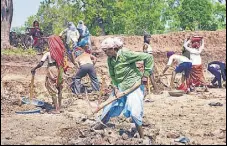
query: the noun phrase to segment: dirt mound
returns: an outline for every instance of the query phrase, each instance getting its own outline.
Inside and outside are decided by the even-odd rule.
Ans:
[[[12,55],[1,55],[1,63],[10,62],[19,63],[24,62],[28,62],[30,64],[39,62],[42,56],[38,55],[34,56],[28,56]]]
[[[110,145],[108,144],[115,145],[123,144],[130,145],[134,145],[151,144],[155,144],[155,139],[159,132],[159,130],[155,128],[150,124],[146,124],[146,126],[144,126],[145,133],[144,133],[147,140],[140,139],[138,133],[136,135],[136,131],[135,127],[132,127],[132,123],[128,120],[126,120],[122,117],[118,117],[114,119],[111,119],[110,123],[106,126],[109,126],[103,130],[95,130],[90,126],[85,123],[91,122],[89,123],[94,123],[94,121],[89,119],[83,118],[83,120],[76,123],[78,124],[73,127],[68,127],[60,129],[58,133],[59,136],[64,137],[65,141],[63,144],[78,145]]]
[[[218,129],[226,129],[225,123],[226,123],[225,113],[226,105],[224,88],[223,90],[213,89],[208,93],[200,93],[197,95],[186,95],[179,98],[170,97],[165,94],[157,95],[153,95],[150,97],[144,97],[152,102],[144,102],[144,110],[143,127],[146,140],[140,139],[131,120],[126,119],[122,116],[111,119],[107,126],[109,127],[102,130],[96,131],[92,129],[92,125],[96,122],[96,117],[88,117],[85,115],[90,115],[90,108],[83,96],[83,100],[74,97],[69,106],[64,106],[64,113],[57,115],[46,114],[22,115],[16,115],[15,110],[22,110],[18,105],[18,98],[20,98],[20,94],[28,94],[29,84],[29,78],[27,82],[15,81],[3,81],[3,85],[10,88],[6,96],[1,96],[2,114],[2,140],[1,144],[62,144],[66,145],[73,144],[135,144],[139,145],[144,144],[171,144],[181,144],[171,142],[180,135],[187,136],[190,140],[190,144],[221,144],[225,143],[226,134]],[[224,105],[221,107],[211,107],[207,104],[211,102],[219,102]],[[42,91],[45,87],[35,85],[36,92]],[[51,101],[48,95],[46,97],[43,92],[44,101],[51,103]],[[69,97],[64,97],[63,104],[64,105],[69,101]],[[8,121],[12,121],[7,124],[4,124]]]
[[[225,61],[226,57],[226,30],[222,30],[218,31],[214,31],[182,32],[177,32],[165,34],[157,35],[152,35],[151,44],[153,48],[153,52],[155,64],[157,64],[157,67],[160,68],[159,65],[161,65],[161,66],[165,64],[167,60],[166,55],[166,51],[172,50],[177,52],[180,53],[182,49],[183,41],[187,36],[197,35],[202,36],[205,38],[205,48],[201,54],[203,62],[206,64],[211,61],[217,60],[221,61]],[[16,65],[17,63],[20,65],[31,66],[35,66],[40,60],[42,56],[36,56],[32,57],[28,56],[21,56],[23,57],[8,55],[1,55],[2,57],[1,59],[2,65],[8,63],[6,62],[11,62],[11,65]],[[107,58],[103,51],[98,48],[100,48],[100,44],[102,40],[108,37],[113,37],[111,36],[102,36],[96,37],[92,36],[92,40],[93,50],[97,57],[98,57],[98,61],[96,65],[101,67],[102,68],[107,66],[106,61]],[[134,51],[142,51],[143,41],[143,36],[128,36],[118,35],[118,37],[121,37],[124,41],[124,46]]]
[[[185,95],[181,97],[170,97],[167,91],[162,91],[162,93],[157,95],[152,94],[144,98],[144,110],[143,127],[146,140],[140,139],[131,120],[126,119],[122,116],[111,119],[104,130],[95,130],[91,127],[97,122],[98,117],[85,117],[91,114],[89,105],[84,94],[79,98],[73,94],[68,95],[69,89],[64,89],[63,96],[63,108],[64,112],[58,115],[53,115],[45,113],[41,114],[21,115],[15,114],[15,111],[33,108],[25,105],[20,106],[20,102],[21,96],[29,96],[29,88],[31,77],[30,71],[39,61],[42,56],[30,57],[24,57],[2,55],[2,62],[1,66],[5,71],[1,81],[1,128],[1,144],[63,144],[65,145],[72,144],[76,145],[81,144],[139,144],[180,144],[173,141],[179,136],[187,136],[190,140],[190,144],[226,144],[226,117],[225,113],[226,107],[226,96],[225,89],[212,89],[207,93],[195,93],[195,95]],[[152,47],[154,48],[155,74],[156,75],[163,70],[167,60],[165,52],[171,49],[180,53],[182,46],[182,42],[185,37],[192,34],[204,36],[206,41],[205,49],[202,54],[202,58],[205,66],[208,61],[217,60],[225,60],[226,50],[226,34],[223,30],[213,32],[182,32],[157,35],[152,35]],[[108,36],[103,37],[92,37],[94,50],[96,51],[98,58],[96,69],[100,82],[104,81],[104,90],[110,82],[106,61],[106,57],[102,51],[98,49],[102,40]],[[51,104],[51,98],[44,86],[45,76],[45,67],[37,71],[37,76],[35,76],[34,95],[37,95],[37,99],[44,101]],[[122,36],[125,42],[125,46],[135,51],[141,51],[143,44],[143,36]],[[94,95],[88,94],[89,101],[98,101],[99,94]],[[213,107],[207,105],[212,102],[220,102],[223,106]],[[166,90],[162,83],[157,82],[160,90]],[[166,78],[162,81],[168,81]]]
[[[226,57],[226,30],[222,30],[218,31],[200,31],[190,32],[192,31],[186,32],[177,32],[165,34],[157,35],[152,35],[151,42],[154,54],[154,59],[158,62],[166,62],[166,51],[174,51],[180,53],[181,53],[182,48],[184,39],[188,37],[189,36],[196,35],[203,36],[205,39],[205,48],[202,53],[201,55],[204,63],[207,64],[207,62],[213,61],[216,60],[225,61]],[[121,37],[124,41],[124,46],[134,51],[142,51],[143,43],[143,36],[124,36],[120,35],[117,37]],[[100,49],[100,45],[102,41],[103,40],[108,37],[114,37],[112,36],[104,36],[100,37],[92,37],[92,43],[95,51],[102,53]],[[100,55],[103,56],[105,55]]]
[[[171,50],[180,52],[181,51],[184,39],[189,36],[196,35],[203,36],[205,39],[205,45],[206,51],[210,51],[221,50],[225,51],[226,49],[226,30],[222,30],[218,31],[200,31],[190,32],[192,31],[186,32],[175,32],[173,33],[152,35],[151,38],[151,44],[153,48],[154,52],[163,52]],[[135,51],[142,51],[143,41],[143,36],[124,36],[120,35],[117,37],[121,37],[124,41],[124,45],[129,48]],[[103,36],[101,37],[92,37],[92,42],[96,48],[100,48],[101,41],[108,37],[114,37],[112,36]]]

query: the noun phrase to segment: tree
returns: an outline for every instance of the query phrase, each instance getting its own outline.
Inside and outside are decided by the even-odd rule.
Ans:
[[[215,2],[214,4],[213,2],[213,21],[217,23],[215,24],[217,24],[219,29],[227,28],[226,27],[226,5],[219,2]]]
[[[138,35],[142,35],[144,31],[150,32],[152,34],[158,34],[171,31],[177,31],[189,29],[192,30],[213,30],[225,28],[226,22],[226,8],[225,4],[221,3],[216,0],[97,0],[43,0],[36,15],[30,16],[24,26],[32,26],[33,20],[38,20],[44,33],[51,34],[59,34],[66,26],[66,21],[72,21],[76,26],[79,20],[83,20],[92,35],[112,35],[117,34]]]
[[[212,21],[212,4],[210,0],[184,0],[182,3],[182,7],[180,11],[179,16],[181,22],[181,26],[184,31],[187,27],[191,30],[192,31],[193,31],[197,29],[204,30],[210,30],[210,27],[214,25]]]
[[[9,37],[11,24],[13,15],[13,1],[11,0],[1,0],[1,49],[9,48],[13,48],[10,45]]]
[[[12,31],[16,32],[16,34],[24,34],[26,30],[27,29],[23,26],[19,27],[12,27],[11,30]]]

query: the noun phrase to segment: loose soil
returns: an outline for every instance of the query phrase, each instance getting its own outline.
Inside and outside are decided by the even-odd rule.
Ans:
[[[21,105],[20,100],[22,96],[29,97],[29,89],[31,77],[30,71],[40,60],[41,56],[29,57],[6,56],[2,54],[1,59],[1,118],[1,144],[38,144],[43,145],[48,144],[63,144],[67,145],[72,144],[76,145],[83,144],[117,144],[178,144],[182,144],[173,140],[183,135],[191,140],[188,144],[196,145],[201,144],[226,144],[226,89],[209,89],[209,92],[194,92],[189,95],[184,95],[180,97],[173,97],[169,96],[168,91],[162,84],[158,84],[161,93],[157,94],[152,93],[144,98],[144,110],[143,127],[146,140],[140,139],[134,125],[130,119],[126,119],[122,116],[111,119],[104,130],[95,130],[91,127],[99,121],[97,115],[89,116],[92,113],[86,99],[86,95],[76,96],[70,93],[70,90],[65,86],[63,94],[63,111],[59,114],[49,114],[44,110],[39,114],[30,114],[24,115],[14,113],[17,111],[32,109],[31,105]],[[167,60],[166,55],[166,50],[173,50],[180,53],[182,46],[182,42],[185,37],[193,34],[204,36],[206,45],[202,55],[205,69],[208,62],[216,60],[226,61],[226,33],[224,29],[223,31],[205,32],[186,32],[172,33],[152,36],[152,46],[154,50],[154,56],[156,69],[155,74],[163,70]],[[106,61],[106,57],[99,48],[101,40],[108,36],[103,37],[92,37],[93,47],[98,57],[96,68],[100,83],[103,75],[105,80],[104,89],[107,89],[110,82]],[[35,77],[34,94],[36,98],[45,102],[47,109],[51,107],[51,98],[44,86],[45,76],[45,66],[38,70]],[[135,51],[141,51],[143,43],[143,36],[121,36],[125,42],[125,46]],[[94,103],[98,103],[99,93],[94,94],[88,94],[88,99]],[[213,77],[210,73],[205,70],[206,79],[210,81]],[[223,106],[209,106],[210,102],[220,102]],[[102,101],[106,100],[106,96],[102,96]],[[164,81],[168,84],[168,80]]]

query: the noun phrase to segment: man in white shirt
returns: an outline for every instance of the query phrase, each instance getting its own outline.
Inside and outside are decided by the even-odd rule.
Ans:
[[[78,40],[80,36],[79,32],[75,26],[73,22],[68,22],[68,28],[67,28],[60,33],[59,36],[62,37],[62,35],[66,33],[66,45],[67,53],[71,61],[72,61],[72,50],[74,49],[70,49],[70,42],[72,42],[72,48],[75,48],[77,46]]]
[[[67,36],[66,40],[66,44],[70,44],[71,40],[73,44],[73,46],[76,46],[79,38],[80,37],[79,32],[75,26],[73,22],[68,22],[68,28],[67,28],[60,33],[59,36],[62,36],[65,32]]]
[[[197,42],[195,42],[191,43],[191,39],[189,39],[184,45],[185,49],[189,51],[190,53],[190,60],[192,60],[192,68],[190,76],[190,81],[192,85],[197,86],[201,86],[199,85],[205,86],[205,91],[207,91],[207,87],[205,82],[205,78],[204,76],[202,62],[201,55],[200,55],[204,48],[204,39],[202,39],[201,43],[201,47],[200,44]],[[189,47],[189,44],[191,44],[191,47]]]
[[[147,53],[152,54],[152,50],[153,51],[150,43],[151,35],[147,34],[145,34],[144,37],[144,41],[143,52]]]
[[[162,74],[166,74],[165,73],[168,69],[173,63],[174,62],[176,62],[178,65],[174,71],[173,71],[171,80],[170,87],[173,88],[173,84],[175,79],[175,77],[177,73],[181,73],[184,72],[184,75],[185,77],[183,81],[184,83],[186,79],[186,84],[188,85],[189,74],[190,74],[191,69],[192,65],[192,61],[187,58],[187,57],[180,55],[174,54],[176,53],[169,51],[171,52],[167,52],[168,63],[167,64],[165,68],[162,73]]]
[[[153,51],[151,46],[150,43],[151,35],[146,33],[145,35],[144,33],[144,39],[143,52],[146,53],[147,53],[153,56],[152,51]],[[158,89],[156,83],[155,84],[154,74],[152,70],[150,73],[150,78],[151,84],[152,84],[154,89],[154,93],[158,93]],[[154,64],[154,68],[157,68],[155,66]]]

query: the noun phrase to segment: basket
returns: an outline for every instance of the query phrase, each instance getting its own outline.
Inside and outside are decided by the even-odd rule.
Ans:
[[[168,92],[170,96],[178,97],[183,96],[184,92],[179,90],[173,90],[175,91],[170,91]]]
[[[192,43],[197,42],[201,43],[199,42],[201,41],[203,37],[199,36],[193,36],[191,39],[191,41]]]

